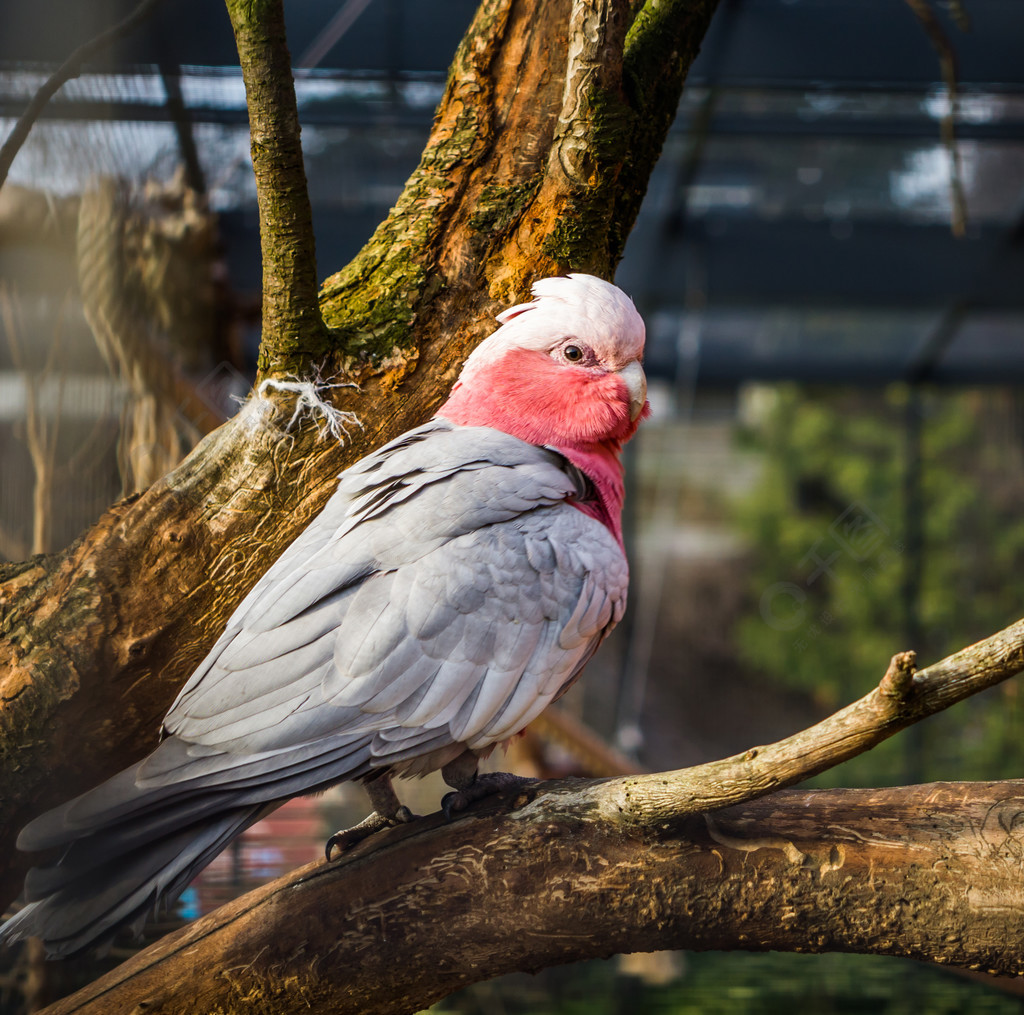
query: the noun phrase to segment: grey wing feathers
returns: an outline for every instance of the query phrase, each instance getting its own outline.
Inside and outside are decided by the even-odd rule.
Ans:
[[[559,455],[492,430],[456,428],[438,419],[357,464],[343,475],[333,499],[302,536],[305,552],[294,545],[265,575],[235,613],[225,633],[168,713],[166,728],[178,737],[234,754],[253,755],[322,740],[324,748],[352,737],[369,742],[374,766],[387,766],[427,736],[480,749],[521,729],[564,688],[623,609],[627,569],[620,548],[604,527],[565,502],[579,493],[580,480]]]
[[[626,566],[620,548],[605,527],[565,502],[582,491],[580,479],[558,454],[491,430],[463,428],[436,419],[360,462],[342,475],[331,501],[241,602],[223,634],[180,693],[165,719],[166,741],[139,765],[26,826],[19,844],[35,850],[72,841],[112,822],[145,819],[155,826],[196,819],[198,811],[256,806],[391,766],[412,772],[444,762],[419,762],[425,753],[484,748],[520,730],[568,685],[625,606]],[[192,797],[210,797],[199,807]]]
[[[480,751],[522,729],[569,685],[624,609],[627,572],[621,548],[605,527],[567,502],[589,496],[587,481],[559,455],[489,429],[460,428],[438,418],[347,469],[329,503],[242,601],[216,644],[186,684],[165,719],[166,739],[144,761],[27,825],[18,841],[26,851],[67,846],[58,865],[34,870],[27,884],[32,903],[0,929],[4,941],[39,933],[52,954],[70,954],[108,939],[121,922],[140,923],[159,897],[173,897],[228,841],[282,800],[383,769],[412,774],[431,770],[467,749]]]

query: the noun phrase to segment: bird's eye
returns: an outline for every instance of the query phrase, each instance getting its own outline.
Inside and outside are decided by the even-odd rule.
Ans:
[[[571,362],[576,362],[580,361],[585,357],[582,349],[575,345],[567,345],[563,350],[563,354],[566,359]]]

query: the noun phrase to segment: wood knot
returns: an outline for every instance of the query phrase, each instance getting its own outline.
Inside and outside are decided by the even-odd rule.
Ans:
[[[898,700],[906,699],[912,690],[914,678],[916,674],[916,653],[912,651],[906,651],[897,654],[892,657],[886,672],[879,684],[879,690],[882,695]]]
[[[117,654],[119,662],[123,665],[135,665],[145,657],[156,635],[152,633],[137,636],[127,635],[119,641]]]

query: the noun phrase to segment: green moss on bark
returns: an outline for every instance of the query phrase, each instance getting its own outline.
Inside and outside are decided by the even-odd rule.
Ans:
[[[455,118],[453,133],[442,142],[428,147],[390,216],[377,230],[357,257],[349,265],[326,280],[321,291],[321,310],[327,326],[333,330],[342,356],[376,365],[415,349],[414,326],[418,310],[444,283],[433,265],[437,243],[454,205],[452,170],[471,155],[481,139],[481,110],[467,105]]]
[[[476,212],[470,217],[469,224],[471,229],[486,236],[505,233],[516,223],[536,193],[541,183],[541,177],[538,173],[534,178],[522,183],[510,185],[492,184],[484,187]]]
[[[555,226],[542,245],[543,252],[558,263],[577,269],[589,270],[601,275],[610,275],[621,258],[626,237],[632,222],[623,224],[616,219],[616,200],[623,166],[628,160],[630,147],[637,129],[637,116],[620,95],[607,89],[593,87],[586,97],[581,119],[586,123],[587,150],[584,164],[578,168],[587,176],[587,185],[577,188]]]
[[[627,33],[623,57],[623,89],[627,101],[636,114],[631,140],[625,155],[618,193],[616,197],[614,218],[624,238],[632,227],[646,191],[650,174],[659,156],[676,112],[685,77],[700,47],[719,0],[649,0],[638,11]]]

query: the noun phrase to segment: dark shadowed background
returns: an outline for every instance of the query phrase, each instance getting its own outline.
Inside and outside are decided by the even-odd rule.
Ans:
[[[628,533],[634,570],[631,613],[564,706],[608,745],[602,764],[673,769],[790,734],[876,684],[893,652],[912,647],[928,662],[1016,620],[1024,600],[1024,242],[1024,6],[1017,0],[966,0],[934,5],[935,22],[957,60],[954,98],[931,35],[903,0],[721,0],[616,279],[648,319],[652,417],[631,447]],[[183,0],[165,5],[52,100],[0,190],[0,560],[64,547],[111,502],[160,476],[247,391],[258,342],[259,242],[244,93],[227,15],[218,3]],[[418,161],[453,51],[476,6],[473,0],[295,0],[286,4],[322,277],[361,248]],[[553,970],[479,985],[436,1006],[436,1012],[530,1013],[1018,1012],[1010,985],[871,956],[660,954]],[[831,784],[864,785],[940,779],[1020,777],[1024,718],[1017,684],[1009,683],[957,707],[823,777]],[[121,0],[0,0],[0,135],[6,136],[34,89],[73,48],[132,9]],[[185,896],[176,919],[202,912],[253,883],[319,855],[325,836],[365,808],[357,790],[287,805],[225,853]],[[26,992],[40,999],[96,974],[89,965],[44,968],[29,950],[0,954],[0,1014],[26,1011]],[[570,723],[536,729],[513,752],[519,771],[588,774],[596,764]],[[85,317],[98,306],[116,306],[124,349],[98,344]],[[124,366],[145,357],[174,365],[175,383],[153,385],[153,372]],[[404,790],[419,811],[435,809],[439,787],[429,781]]]

